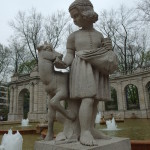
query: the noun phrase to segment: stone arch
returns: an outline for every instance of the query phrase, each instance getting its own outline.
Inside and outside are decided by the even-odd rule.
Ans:
[[[18,90],[18,94],[19,93],[25,89],[29,91],[30,91],[29,85],[30,84],[26,85],[19,86]]]
[[[112,101],[105,102],[105,110],[118,110],[118,104],[117,95],[117,91],[112,85],[111,87],[111,97]]]
[[[126,85],[124,89],[126,101],[127,110],[140,109],[139,101],[139,97],[138,90],[137,86],[133,84],[129,84],[127,85]]]
[[[147,106],[149,110],[150,106],[150,80],[146,85],[145,87],[146,91],[145,89],[146,93],[147,101]]]
[[[138,80],[127,80],[129,81],[125,81],[122,87],[124,89],[129,85],[133,85],[137,87],[138,87]]]
[[[18,98],[18,114],[22,114],[24,116],[22,117],[26,119],[27,117],[28,119],[29,105],[30,95],[29,97],[30,93],[29,90],[26,88],[22,89],[19,93]]]

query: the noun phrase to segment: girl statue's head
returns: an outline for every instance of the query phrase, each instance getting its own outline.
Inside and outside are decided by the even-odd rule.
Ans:
[[[94,11],[92,3],[88,0],[76,0],[70,5],[69,9],[69,13],[72,9],[76,9],[74,8],[78,9],[78,10],[81,14],[83,18],[84,19],[89,22],[95,23],[98,19],[98,14]]]

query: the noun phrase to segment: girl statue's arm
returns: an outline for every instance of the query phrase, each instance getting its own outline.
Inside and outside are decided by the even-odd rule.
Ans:
[[[72,50],[68,49],[67,48],[67,53],[64,59],[64,63],[68,66],[71,66],[73,60],[75,56],[74,57],[74,52]]]

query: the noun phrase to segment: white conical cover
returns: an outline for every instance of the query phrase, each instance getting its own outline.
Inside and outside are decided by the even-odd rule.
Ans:
[[[16,134],[12,134],[12,130],[10,129],[8,132],[8,134],[4,134],[4,136],[2,138],[2,144],[1,142],[2,146],[6,149],[4,150],[22,150],[22,147],[23,139],[21,135],[17,130],[17,133]]]

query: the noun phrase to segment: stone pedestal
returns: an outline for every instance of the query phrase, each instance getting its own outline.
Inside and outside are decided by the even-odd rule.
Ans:
[[[8,117],[8,121],[20,121],[20,123],[23,117],[23,114],[10,114],[9,112]]]
[[[35,144],[34,150],[131,150],[131,147],[130,140],[126,138],[122,138],[114,137],[113,138],[109,140],[105,140],[99,139],[101,140],[96,140],[98,144],[98,146],[84,146],[82,145],[78,142],[73,143],[61,144],[56,145],[55,146],[54,141],[36,141]]]

